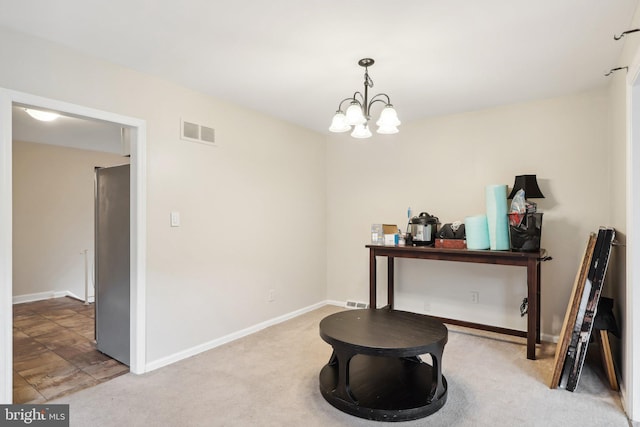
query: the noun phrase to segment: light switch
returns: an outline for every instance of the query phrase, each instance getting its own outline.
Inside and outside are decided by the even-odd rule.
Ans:
[[[170,223],[172,227],[179,227],[180,225],[180,213],[176,211],[172,211],[170,214]]]

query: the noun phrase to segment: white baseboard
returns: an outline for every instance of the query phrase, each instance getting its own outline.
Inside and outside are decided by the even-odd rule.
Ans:
[[[541,341],[545,342],[549,342],[558,343],[559,339],[559,335],[541,334]]]
[[[149,372],[155,370],[214,348],[249,335],[266,328],[296,317],[326,305],[330,304],[344,306],[345,303],[330,301],[323,301],[312,305],[278,317],[265,321],[255,325],[219,338],[154,361],[147,362],[145,372]]]
[[[347,306],[345,301],[330,300],[326,300],[325,303],[325,305],[330,305],[342,307],[346,307]]]
[[[19,304],[28,302],[32,302],[50,299],[55,298],[65,297],[67,296],[84,302],[84,299],[67,290],[65,291],[50,291],[28,294],[13,296],[12,303],[15,304]],[[94,296],[89,297],[89,302],[94,302]]]

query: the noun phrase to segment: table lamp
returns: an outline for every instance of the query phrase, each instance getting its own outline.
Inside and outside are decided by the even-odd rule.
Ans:
[[[528,252],[540,250],[542,218],[543,213],[537,212],[537,207],[535,203],[526,201],[526,212],[518,210],[514,212],[512,204],[512,210],[509,214],[509,224],[510,242],[511,250]],[[512,190],[507,199],[513,199],[519,190],[524,190],[525,195],[525,199],[540,198],[544,198],[536,179],[536,175],[517,175]],[[522,304],[526,304],[526,299]]]
[[[507,198],[512,199],[520,189],[523,189],[525,193],[525,199],[540,198],[545,198],[541,191],[539,187],[536,179],[536,175],[519,175],[515,177],[515,181],[511,192]]]

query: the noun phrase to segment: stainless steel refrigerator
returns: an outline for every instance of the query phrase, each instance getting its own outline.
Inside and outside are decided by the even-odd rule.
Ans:
[[[97,349],[103,353],[127,365],[130,360],[130,184],[130,165],[95,168],[95,330]]]

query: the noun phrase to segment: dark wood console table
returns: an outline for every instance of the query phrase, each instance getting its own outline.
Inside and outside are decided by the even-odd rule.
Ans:
[[[366,245],[370,250],[370,294],[369,298],[370,308],[375,309],[377,305],[376,289],[377,279],[376,256],[387,257],[388,273],[388,305],[392,310],[394,306],[394,258],[428,259],[435,260],[504,265],[519,266],[526,267],[527,271],[528,305],[527,331],[516,330],[446,318],[434,317],[442,322],[527,338],[527,359],[535,360],[536,343],[540,343],[540,270],[541,252],[528,252],[452,249],[427,247]]]

